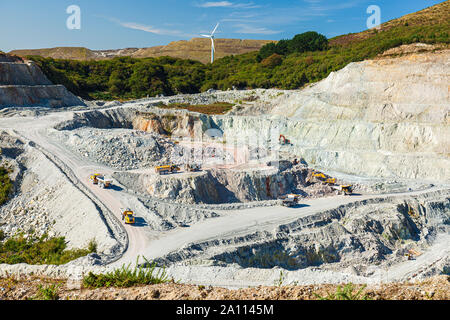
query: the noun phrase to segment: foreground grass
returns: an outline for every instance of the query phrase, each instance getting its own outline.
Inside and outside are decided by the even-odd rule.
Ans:
[[[351,283],[344,286],[339,285],[334,293],[329,293],[325,296],[322,296],[316,293],[315,292],[315,296],[320,300],[371,300],[368,295],[363,293],[366,287],[366,285],[361,286],[359,289]]]
[[[116,287],[122,288],[140,285],[160,284],[174,281],[168,277],[164,269],[160,269],[156,270],[156,264],[150,264],[144,257],[144,259],[150,267],[145,267],[138,264],[139,256],[136,261],[136,265],[133,269],[130,264],[126,266],[124,265],[120,268],[105,274],[95,274],[91,272],[83,278],[83,285],[87,288]]]
[[[92,241],[86,249],[79,249],[67,250],[67,245],[64,237],[56,237],[48,239],[46,235],[39,238],[31,236],[27,238],[23,235],[19,235],[3,241],[0,237],[0,264],[12,264],[25,263],[35,265],[44,264],[59,265],[67,263],[80,257],[85,256],[90,253],[96,252],[96,243]]]

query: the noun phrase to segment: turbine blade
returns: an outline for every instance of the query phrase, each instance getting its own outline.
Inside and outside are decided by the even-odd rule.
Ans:
[[[204,34],[200,35],[207,38],[211,38],[211,36],[209,35],[202,35]]]
[[[211,36],[214,35],[214,34],[216,31],[219,25],[219,24],[218,22],[211,34]]]

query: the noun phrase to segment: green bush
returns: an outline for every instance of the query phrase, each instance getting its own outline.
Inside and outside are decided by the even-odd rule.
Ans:
[[[37,294],[33,297],[33,300],[58,300],[59,298],[59,292],[58,294],[59,285],[52,284],[47,286],[39,285]]]
[[[339,285],[335,293],[330,293],[326,296],[321,296],[317,294],[315,294],[316,297],[321,300],[370,300],[368,296],[365,294],[363,294],[363,292],[366,287],[366,285],[360,286],[362,287],[358,290],[351,282],[343,287]]]
[[[0,167],[0,206],[4,204],[7,201],[10,194],[13,186],[11,181],[9,177],[9,172],[6,168],[2,167]]]
[[[57,237],[48,239],[46,235],[39,238],[36,238],[32,236],[26,237],[23,235],[19,235],[0,242],[0,263],[9,264],[27,263],[28,264],[44,264],[61,265],[96,251],[96,245],[91,244],[88,249],[78,249],[68,250],[66,249],[67,245],[64,237]]]
[[[139,258],[138,256],[135,268],[131,268],[131,264],[127,265],[105,274],[95,274],[91,272],[83,278],[83,283],[86,288],[116,287],[130,287],[138,285],[144,285],[166,283],[171,282],[164,269],[156,270],[156,264],[151,264],[145,259],[147,266],[139,265]]]

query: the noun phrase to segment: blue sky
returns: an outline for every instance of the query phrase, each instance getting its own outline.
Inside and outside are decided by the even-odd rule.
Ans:
[[[381,10],[381,21],[384,22],[444,1],[424,0],[288,0],[271,1],[263,0],[167,0],[161,1],[145,0],[130,0],[126,1],[112,0],[39,0],[0,0],[0,49],[7,52],[14,49],[39,48],[46,48],[58,46],[81,46],[93,49],[113,49],[131,47],[146,47],[167,44],[172,41],[189,39],[211,31],[217,22],[221,22],[217,34],[217,38],[268,39],[278,40],[292,37],[296,34],[313,30],[321,33],[330,38],[338,35],[361,31],[367,28],[366,21],[369,16],[366,12],[369,5],[378,5]],[[81,10],[81,30],[68,30],[65,22],[69,16],[65,11],[69,5],[78,5]]]

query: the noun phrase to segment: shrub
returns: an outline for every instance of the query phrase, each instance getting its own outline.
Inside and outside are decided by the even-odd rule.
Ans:
[[[9,173],[7,169],[3,167],[0,167],[0,206],[4,204],[7,201],[10,194],[13,186],[11,181],[9,177]]]
[[[281,55],[275,53],[273,54],[267,58],[261,61],[261,65],[264,67],[274,68],[275,67],[281,65],[283,60]]]
[[[22,235],[18,235],[0,243],[0,263],[11,264],[23,263],[32,264],[46,264],[61,265],[93,252],[94,248],[96,251],[96,246],[90,245],[88,249],[78,249],[68,250],[66,249],[67,245],[64,237],[58,237],[47,239],[46,234],[40,238],[36,238],[32,236],[27,238]]]
[[[144,285],[165,283],[173,281],[169,279],[164,269],[156,270],[156,263],[150,263],[144,258],[148,267],[139,264],[139,256],[138,256],[135,267],[131,269],[131,263],[126,266],[124,265],[120,268],[105,274],[95,274],[91,272],[83,278],[83,283],[85,287],[90,288],[113,287],[129,287],[137,285]]]
[[[39,285],[37,294],[34,296],[33,300],[57,300],[59,299],[58,288],[59,290],[59,285],[52,284],[47,286]]]
[[[335,293],[328,294],[325,298],[317,294],[315,294],[316,297],[321,300],[369,300],[369,298],[366,294],[362,294],[367,285],[363,285],[359,290],[355,291],[357,289],[351,282],[343,287],[339,285]]]

